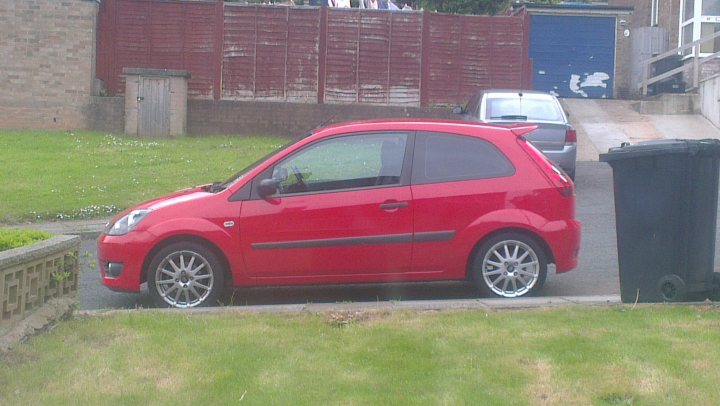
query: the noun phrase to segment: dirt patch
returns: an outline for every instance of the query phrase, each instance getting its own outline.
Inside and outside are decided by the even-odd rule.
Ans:
[[[327,324],[333,327],[341,328],[346,327],[352,324],[364,324],[387,318],[392,313],[388,311],[330,311],[325,314],[325,320]]]

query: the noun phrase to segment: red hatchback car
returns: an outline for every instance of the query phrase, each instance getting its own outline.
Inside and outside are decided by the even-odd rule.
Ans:
[[[175,307],[191,307],[215,303],[223,286],[247,286],[453,280],[471,279],[482,292],[507,297],[519,297],[535,291],[544,284],[548,263],[555,263],[557,273],[569,271],[577,265],[581,225],[575,218],[575,184],[522,136],[536,127],[504,127],[465,122],[424,120],[381,120],[340,124],[326,127],[252,165],[225,182],[196,187],[138,205],[114,217],[98,240],[98,257],[104,284],[113,290],[138,291],[144,281],[157,304]]]

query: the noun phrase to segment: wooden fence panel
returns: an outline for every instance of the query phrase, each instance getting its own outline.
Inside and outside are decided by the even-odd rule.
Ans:
[[[405,105],[420,106],[420,91],[422,67],[422,45],[423,13],[392,13],[391,28],[391,36],[392,40],[390,44],[388,100],[389,105]]]
[[[98,76],[106,82],[106,86],[110,94],[124,94],[124,79],[121,75],[123,67],[171,69],[188,70],[192,76],[188,84],[188,95],[193,98],[212,98],[214,89],[215,66],[212,62],[218,57],[216,47],[221,27],[216,23],[215,2],[192,2],[139,0],[115,0],[101,3],[100,18],[100,34],[102,49],[98,51],[98,58],[108,58],[111,54],[111,65],[107,67],[107,62],[98,61]]]
[[[428,69],[427,100],[436,105],[455,105],[464,104],[476,90],[491,88],[518,88],[524,86],[525,70],[528,64],[527,55],[524,17],[491,16],[464,16],[427,13],[425,17],[430,45],[426,47]]]
[[[288,20],[288,39],[285,100],[292,102],[305,102],[316,103],[318,99],[319,71],[320,18],[320,10],[307,8],[290,8]]]
[[[110,95],[124,93],[124,82],[120,74],[123,67],[140,67],[189,70],[189,97],[319,103],[423,106],[463,104],[478,89],[497,87],[528,87],[528,23],[525,16],[466,16],[419,12],[392,12],[384,10],[371,10],[226,4],[215,1],[135,0],[105,0],[100,6],[97,75],[106,82]]]
[[[360,13],[352,10],[334,9],[328,9],[326,46],[325,83],[324,101],[328,103],[358,103],[358,51],[359,21]]]
[[[223,88],[222,97],[228,99],[253,99],[255,91],[255,56],[257,7],[242,7],[225,5],[224,17],[223,65],[222,70]]]

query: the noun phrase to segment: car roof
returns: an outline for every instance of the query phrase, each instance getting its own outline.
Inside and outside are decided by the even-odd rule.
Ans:
[[[454,129],[461,129],[469,127],[476,129],[479,127],[483,127],[496,129],[505,127],[494,125],[460,120],[417,118],[388,118],[386,119],[362,120],[332,124],[327,126],[316,129],[312,134],[319,134],[361,131],[396,130],[428,130],[441,129],[446,131]]]
[[[382,119],[357,121],[334,124],[314,130],[310,138],[321,138],[338,134],[354,132],[375,131],[433,131],[454,133],[471,135],[476,134],[482,129],[489,130],[492,132],[508,132],[520,135],[526,132],[524,129],[526,125],[511,126],[499,124],[491,124],[468,121],[443,119],[411,118]]]

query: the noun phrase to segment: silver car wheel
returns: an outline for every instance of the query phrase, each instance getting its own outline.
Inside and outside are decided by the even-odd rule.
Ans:
[[[487,252],[483,258],[482,265],[482,276],[487,287],[494,293],[500,296],[509,298],[523,296],[532,290],[539,278],[541,270],[541,265],[536,252],[524,242],[515,240],[506,240],[493,245]]]
[[[166,256],[155,270],[155,289],[164,302],[173,307],[184,308],[199,306],[205,301],[212,292],[214,284],[214,272],[207,259],[198,253],[191,251],[175,251]]]

